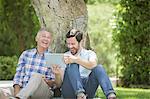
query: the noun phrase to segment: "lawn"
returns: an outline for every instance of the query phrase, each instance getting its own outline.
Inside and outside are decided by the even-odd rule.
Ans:
[[[146,89],[132,88],[124,88],[119,87],[115,88],[115,90],[117,95],[117,99],[150,99],[150,89]],[[102,91],[100,90],[98,90],[97,95],[99,97],[101,97],[101,99],[105,99],[105,97]]]

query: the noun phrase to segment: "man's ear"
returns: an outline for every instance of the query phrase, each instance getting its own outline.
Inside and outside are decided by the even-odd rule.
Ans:
[[[38,37],[36,35],[35,39],[36,43],[38,41]]]
[[[81,48],[84,44],[84,40],[83,39],[79,42],[80,46]]]

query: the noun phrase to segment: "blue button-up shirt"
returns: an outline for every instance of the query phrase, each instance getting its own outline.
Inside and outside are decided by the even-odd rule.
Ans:
[[[54,80],[54,76],[55,77],[53,73],[52,72],[51,68],[48,68],[48,66],[46,66],[46,61],[44,55],[46,53],[48,53],[48,51],[45,51],[44,54],[40,55],[40,53],[39,55],[36,48],[28,50],[27,50],[22,53],[19,59],[18,65],[16,71],[16,73],[14,77],[14,84],[17,84],[21,86],[21,87],[25,87],[28,82],[30,78],[33,73],[39,73],[45,75],[46,79],[53,80]]]

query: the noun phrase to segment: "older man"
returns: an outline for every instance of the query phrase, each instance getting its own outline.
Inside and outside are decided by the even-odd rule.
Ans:
[[[31,49],[24,51],[21,55],[19,59],[18,64],[16,71],[16,73],[13,80],[14,82],[14,86],[13,84],[14,90],[14,94],[17,99],[29,99],[27,98],[36,99],[48,99],[53,96],[52,87],[53,87],[57,84],[54,80],[55,76],[52,71],[47,65],[46,67],[45,54],[45,53],[49,53],[49,52],[48,48],[51,42],[52,36],[49,32],[43,29],[41,29],[37,34],[35,39],[37,43],[37,44],[36,48]]]

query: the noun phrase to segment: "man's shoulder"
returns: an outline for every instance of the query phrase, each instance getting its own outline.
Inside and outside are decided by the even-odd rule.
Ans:
[[[36,52],[36,48],[31,48],[33,49],[28,49],[22,52]]]
[[[65,52],[65,54],[70,54],[70,51],[66,51],[68,52]]]
[[[27,54],[36,53],[36,48],[31,48],[33,49],[28,49],[22,52],[22,54],[27,55]]]
[[[83,53],[87,53],[89,54],[92,53],[96,53],[92,50],[84,49],[83,48],[81,52]]]

